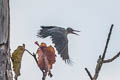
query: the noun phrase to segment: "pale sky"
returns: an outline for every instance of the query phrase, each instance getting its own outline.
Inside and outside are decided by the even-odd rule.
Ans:
[[[60,26],[65,28],[70,27],[74,28],[72,29],[80,30],[80,36],[73,35],[69,35],[68,37],[69,43],[69,54],[71,58],[74,63],[72,67],[64,63],[60,57],[61,56],[57,56],[57,60],[52,69],[53,76],[54,77],[50,78],[48,76],[46,80],[90,80],[87,74],[84,69],[86,67],[89,69],[93,76],[98,56],[103,53],[104,48],[107,37],[111,24],[112,24],[116,25],[114,26],[109,46],[106,57],[107,59],[112,57],[114,55],[120,51],[120,36],[119,38],[120,30],[120,1],[118,0],[10,0],[11,20],[11,51],[12,51],[17,48],[18,45],[22,45],[24,43],[26,44],[26,48],[32,52],[36,52],[38,46],[34,45],[35,40],[40,42],[38,43],[44,42],[48,44],[49,45],[51,44],[51,40],[49,38],[45,39],[44,40],[36,37],[36,35],[41,25],[54,26]],[[21,75],[18,80],[41,80],[42,76],[42,72],[39,69],[31,55],[25,52],[22,60],[21,71]],[[120,64],[120,57],[113,62],[108,64],[104,64],[100,73],[98,80],[120,80],[120,68],[119,70]]]

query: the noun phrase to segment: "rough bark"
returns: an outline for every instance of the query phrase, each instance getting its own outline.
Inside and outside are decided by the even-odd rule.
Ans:
[[[9,0],[0,0],[0,80],[12,80],[11,64],[10,61],[10,45],[9,44],[10,40],[9,36],[10,38],[9,34],[10,36],[10,13],[9,4]]]

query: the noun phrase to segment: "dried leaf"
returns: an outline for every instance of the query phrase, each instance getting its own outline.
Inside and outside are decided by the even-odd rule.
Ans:
[[[23,43],[23,46],[18,46],[18,48],[12,53],[12,57],[11,57],[13,65],[13,69],[15,74],[15,80],[17,80],[17,77],[20,76],[20,72],[21,64],[22,57],[25,50],[25,45]]]
[[[41,43],[41,45],[37,44],[39,43],[37,42],[34,43],[39,46],[39,47],[36,53],[38,54],[38,65],[42,71],[44,75],[44,71],[45,71],[46,76],[48,72],[48,74],[51,78],[52,76],[51,71],[50,71],[52,68],[52,66],[55,62],[56,61],[55,58],[56,57],[54,48],[51,46],[47,46],[46,43]],[[44,78],[45,76],[45,75],[43,76]],[[43,78],[43,80],[44,80],[44,79]]]

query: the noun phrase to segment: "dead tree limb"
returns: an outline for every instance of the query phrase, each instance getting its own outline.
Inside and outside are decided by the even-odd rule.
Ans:
[[[91,80],[93,80],[92,76],[90,72],[86,67],[85,69],[86,71]]]
[[[112,31],[114,25],[112,24],[110,29],[106,43],[105,48],[103,53],[102,60],[104,60],[108,46],[110,39]]]
[[[101,55],[103,56],[100,55],[97,61],[97,64],[95,69],[95,73],[93,77],[92,76],[88,69],[86,67],[85,69],[91,80],[97,80],[99,73],[102,67],[103,63],[107,63],[111,62],[120,56],[120,52],[111,58],[112,59],[105,60],[106,53],[108,48],[108,46],[112,32],[113,26],[115,25],[112,24],[108,35],[106,43],[103,54]]]
[[[113,61],[120,56],[120,52],[118,53],[110,59],[104,60],[103,63],[108,63]]]

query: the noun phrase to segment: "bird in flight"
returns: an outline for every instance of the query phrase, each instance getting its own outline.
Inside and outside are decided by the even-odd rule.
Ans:
[[[61,27],[53,26],[41,26],[41,28],[37,35],[37,36],[41,38],[45,38],[49,36],[51,36],[52,40],[52,41],[55,45],[55,47],[58,52],[58,53],[62,58],[65,62],[65,63],[69,63],[67,64],[71,63],[71,62],[68,52],[68,40],[67,35],[71,33],[72,34],[78,35],[78,34],[74,32],[81,32],[77,30],[75,30],[69,27],[66,29]]]

